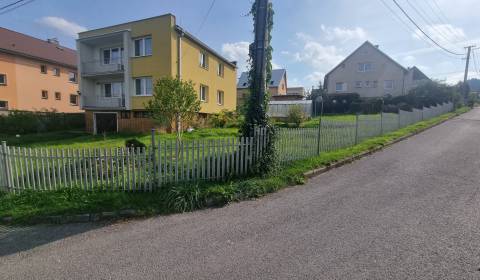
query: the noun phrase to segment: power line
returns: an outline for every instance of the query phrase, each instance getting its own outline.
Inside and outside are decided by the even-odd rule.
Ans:
[[[30,0],[26,2],[24,2],[23,1],[23,0],[21,1],[24,3],[22,3],[19,5],[12,7],[11,8],[0,12],[0,15],[3,15],[7,13],[15,10],[21,7],[31,3],[35,1],[36,0]]]
[[[432,12],[435,16],[437,18],[437,22],[440,24],[448,25],[452,27],[452,29],[450,30],[443,30],[446,31],[448,33],[452,34],[455,38],[455,40],[461,41],[465,39],[453,29],[453,26],[448,19],[444,15],[442,19],[441,13],[442,15],[443,13],[439,8],[437,5],[438,10],[437,8],[436,10],[435,8],[431,3],[429,0],[425,0],[424,2]],[[433,1],[435,0],[431,0]]]
[[[429,15],[420,7],[418,7],[418,9],[408,0],[406,0],[407,4],[416,12],[427,25],[428,26],[430,26],[432,30],[430,31],[436,31],[445,41],[449,43],[450,40],[447,35],[444,34],[434,23],[431,19]]]
[[[19,0],[15,2],[4,6],[0,7],[0,10],[3,10],[9,7],[13,6],[17,4],[26,1],[24,0]]]
[[[416,30],[409,25],[398,13],[394,11],[395,10],[383,0],[380,0],[383,5],[388,9],[403,26],[407,32],[407,33],[412,34],[416,34]],[[418,36],[419,39],[423,41],[429,46],[435,46],[432,42],[428,40],[423,36]],[[458,57],[457,57],[445,52],[439,52],[442,54],[446,56],[446,57],[458,59]]]
[[[396,0],[392,0],[395,4],[402,12],[417,28],[419,30],[431,41],[438,47],[447,52],[454,55],[463,56],[463,54],[457,53],[450,50],[446,48],[441,45],[427,34],[413,19],[413,18],[408,15],[408,14]]]
[[[206,14],[199,27],[197,31],[197,35],[200,32],[207,20],[213,8],[216,1],[217,0],[212,0],[211,4]]]
[[[475,50],[472,50],[472,53],[474,65],[474,70],[478,73],[476,74],[480,74],[480,72],[478,66],[479,65],[477,60],[477,56],[476,55]]]

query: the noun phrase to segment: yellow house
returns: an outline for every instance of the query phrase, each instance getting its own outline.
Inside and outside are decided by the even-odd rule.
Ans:
[[[190,80],[194,83],[201,101],[201,117],[225,110],[236,110],[236,64],[229,61],[176,24],[175,16],[168,14],[80,33],[77,46],[79,54],[79,62],[81,105],[86,111],[87,131],[94,133],[126,131],[138,132],[147,131],[155,126],[145,109],[145,104],[152,96],[154,80],[167,76],[178,76],[184,80]]]

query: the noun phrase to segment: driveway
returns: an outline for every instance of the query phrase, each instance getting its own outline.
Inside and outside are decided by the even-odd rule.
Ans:
[[[288,189],[259,200],[233,204],[224,208],[115,224],[97,224],[54,226],[39,226],[31,228],[3,230],[0,234],[0,279],[480,279],[480,108],[392,146],[371,156],[311,179],[306,185]]]

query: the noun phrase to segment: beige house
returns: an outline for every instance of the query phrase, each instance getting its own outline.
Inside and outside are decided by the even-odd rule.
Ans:
[[[346,58],[325,76],[324,86],[328,94],[357,93],[363,98],[369,98],[382,97],[387,95],[396,96],[406,94],[410,90],[429,78],[416,67],[406,68],[402,66],[379,49],[378,45],[374,45],[367,41]]]

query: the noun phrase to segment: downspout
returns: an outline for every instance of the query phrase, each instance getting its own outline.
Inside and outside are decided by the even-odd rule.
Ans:
[[[184,37],[184,30],[179,27],[178,26],[177,33],[177,76],[180,80],[182,77],[182,37]]]

